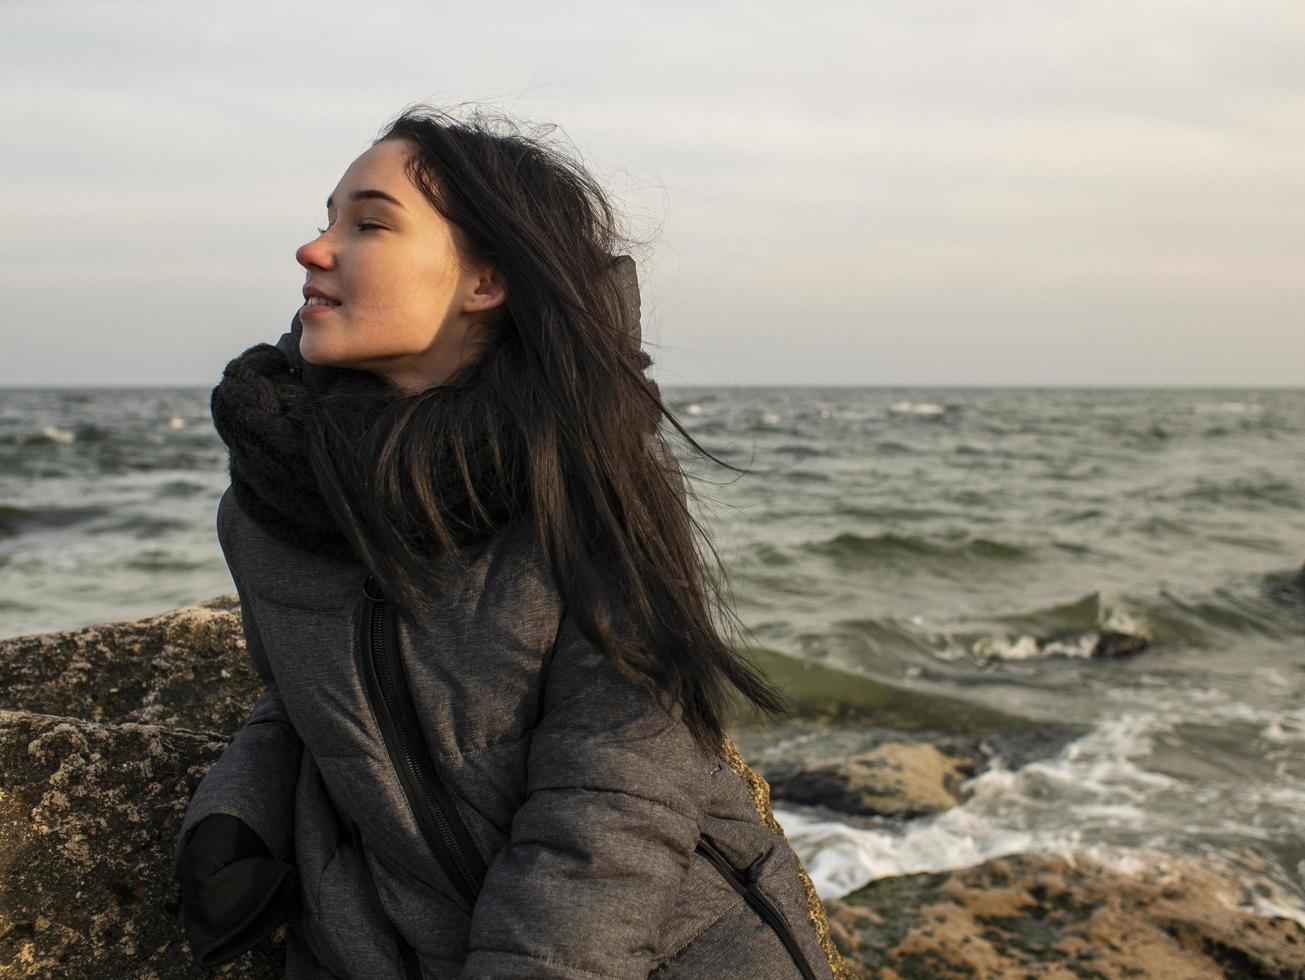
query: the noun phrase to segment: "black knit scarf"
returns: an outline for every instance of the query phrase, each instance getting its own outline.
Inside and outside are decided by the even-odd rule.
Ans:
[[[229,450],[229,467],[233,491],[242,509],[272,536],[315,554],[343,560],[358,560],[356,553],[338,527],[320,490],[307,451],[308,429],[329,416],[331,424],[323,430],[359,443],[374,423],[395,416],[384,412],[400,397],[384,380],[362,371],[331,371],[329,385],[307,385],[297,351],[263,343],[250,348],[228,364],[210,399],[213,423]],[[472,485],[494,519],[489,527],[477,518],[459,468],[454,461],[432,461],[440,503],[454,528],[458,545],[488,538],[524,505],[522,487],[507,487],[485,447],[490,444],[491,427],[500,418],[485,386],[470,386],[432,391],[435,404],[484,423],[485,430],[475,438],[467,457]]]

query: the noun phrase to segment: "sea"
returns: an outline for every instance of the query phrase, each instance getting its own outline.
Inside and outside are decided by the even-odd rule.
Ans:
[[[692,506],[720,560],[731,605],[765,663],[784,665],[785,692],[800,709],[785,723],[738,739],[773,762],[854,749],[861,733],[891,727],[991,733],[1007,721],[1048,735],[1042,751],[1011,753],[964,783],[964,802],[935,815],[907,821],[853,816],[781,800],[774,807],[823,898],[836,898],[884,876],[967,867],[1008,853],[1086,854],[1127,870],[1171,856],[1255,877],[1249,900],[1266,914],[1305,917],[1305,389],[1068,388],[664,387],[663,396],[685,430],[727,469],[671,438],[692,481]],[[0,388],[0,636],[46,632],[154,614],[233,590],[215,535],[216,503],[228,483],[226,450],[212,427],[207,388]]]

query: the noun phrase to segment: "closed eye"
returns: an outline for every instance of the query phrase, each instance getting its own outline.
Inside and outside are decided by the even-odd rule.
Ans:
[[[357,226],[360,231],[378,229],[384,230],[384,226],[370,223],[361,223]],[[331,226],[329,225],[325,228],[319,227],[316,229],[319,234],[325,234],[326,232]]]

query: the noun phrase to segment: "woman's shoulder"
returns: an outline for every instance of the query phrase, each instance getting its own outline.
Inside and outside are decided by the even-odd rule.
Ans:
[[[354,598],[366,576],[364,568],[355,561],[313,553],[304,542],[297,543],[276,532],[275,515],[261,515],[257,520],[251,510],[257,503],[242,499],[234,483],[229,485],[219,500],[216,516],[217,538],[233,579],[241,591],[285,605],[308,609],[333,609]]]
[[[561,606],[548,565],[530,523],[519,518],[494,536],[463,547],[452,555],[430,563],[431,615],[447,628],[453,618],[485,624],[514,617],[519,620],[533,615],[554,619]],[[232,483],[219,500],[216,519],[218,540],[234,579],[245,590],[267,600],[303,609],[337,610],[360,601],[368,571],[360,562],[317,553],[283,536],[266,520],[256,520]]]

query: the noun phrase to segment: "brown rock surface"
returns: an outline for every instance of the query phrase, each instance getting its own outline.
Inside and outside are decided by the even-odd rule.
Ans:
[[[1252,893],[1264,887],[1251,876],[1221,875],[1202,867],[1158,855],[1147,870],[1125,874],[1084,858],[1068,861],[1035,855],[1017,855],[951,873],[914,875],[877,881],[842,899],[827,902],[833,937],[847,958],[880,965],[877,976],[890,980],[923,980],[927,978],[1101,978],[1105,980],[1144,977],[1214,980],[1225,977],[1305,978],[1305,928],[1292,919],[1264,917],[1250,912]]]
[[[889,742],[857,755],[778,770],[768,776],[775,798],[822,805],[845,813],[910,818],[937,813],[965,800],[960,784],[978,771],[979,761],[973,756],[924,742]]]
[[[1033,761],[1051,756],[1083,732],[1082,726],[1025,723],[978,735],[932,730],[901,731],[872,725],[824,725],[807,721],[777,723],[765,728],[735,731],[741,749],[769,782],[774,799],[822,807],[841,813],[896,822],[932,815],[965,801],[969,794],[963,787],[964,781],[996,764],[1013,771]]]
[[[134,722],[201,731],[231,733],[244,724],[253,701],[263,687],[245,656],[239,607],[234,595],[226,595],[192,607],[185,607],[144,619],[99,624],[82,629],[0,639],[0,708],[67,716],[102,722]]]
[[[190,796],[203,773],[222,751],[223,739],[151,725],[105,724],[48,715],[0,710],[0,976],[153,980],[187,977],[251,978],[280,976],[284,954],[270,941],[213,974],[190,968],[190,953],[178,924],[176,889],[169,876],[175,836]]]

